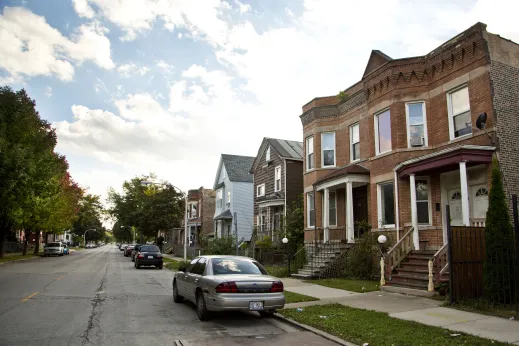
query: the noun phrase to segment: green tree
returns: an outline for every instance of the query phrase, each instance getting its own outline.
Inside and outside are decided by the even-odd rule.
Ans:
[[[295,201],[293,201],[287,209],[286,214],[284,221],[284,228],[286,232],[286,236],[289,240],[288,245],[296,249],[303,245],[304,241],[304,209],[303,194],[300,194]]]
[[[102,223],[104,210],[100,198],[100,196],[91,194],[83,194],[78,203],[79,207],[76,219],[73,223],[72,232],[81,238],[85,235],[85,241],[97,241],[104,240],[106,231]],[[89,231],[85,234],[85,233],[88,229]]]
[[[513,293],[515,283],[513,279],[514,267],[513,256],[514,247],[513,230],[508,211],[501,173],[497,159],[494,157],[492,165],[492,183],[489,195],[489,202],[486,216],[485,243],[486,260],[484,264],[484,292],[487,299],[491,302],[499,303],[501,299],[508,296]],[[505,256],[508,252],[509,256]]]

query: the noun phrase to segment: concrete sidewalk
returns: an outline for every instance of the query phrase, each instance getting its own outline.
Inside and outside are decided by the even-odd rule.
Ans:
[[[507,319],[467,312],[441,306],[442,302],[425,298],[381,291],[365,293],[359,293],[330,288],[324,286],[308,283],[295,279],[283,279],[285,290],[303,294],[322,299],[318,301],[288,304],[284,308],[293,308],[336,303],[351,307],[388,313],[392,317],[416,322],[432,326],[441,327],[454,331],[508,343],[519,345],[519,321],[512,321]]]

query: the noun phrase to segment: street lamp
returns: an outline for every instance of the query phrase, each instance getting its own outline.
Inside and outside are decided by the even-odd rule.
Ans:
[[[284,245],[285,258],[287,258],[287,272],[288,270],[288,275],[290,275],[290,255],[287,256],[287,248],[288,238],[285,236],[282,240],[282,242]]]
[[[387,241],[387,237],[384,235],[379,235],[379,237],[377,239],[380,249],[381,255],[382,257],[384,253],[383,250],[384,245]]]
[[[95,233],[96,229],[87,229],[84,233],[83,237],[84,239],[84,247],[86,247],[86,233],[89,231],[94,231]]]
[[[184,226],[184,261],[187,261],[187,237],[188,227],[187,223],[188,219],[188,194],[183,192],[182,190],[174,185],[170,184],[171,186],[177,190],[184,196],[185,204]],[[146,180],[142,180],[144,181],[141,181],[141,185],[145,186],[152,185],[167,185],[163,183],[158,183]]]

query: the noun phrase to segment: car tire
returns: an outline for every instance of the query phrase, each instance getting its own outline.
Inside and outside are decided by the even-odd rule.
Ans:
[[[161,266],[158,266],[159,271],[160,270],[164,269],[163,268],[162,264]]]
[[[206,321],[210,318],[210,314],[208,310],[207,309],[205,301],[203,294],[199,292],[196,297],[196,303],[197,315],[200,321]]]
[[[140,269],[140,263],[139,265],[136,261],[135,263],[135,267],[138,269]]]
[[[173,284],[173,301],[176,303],[181,303],[183,301],[183,297],[182,296],[178,294],[178,290],[177,286],[176,281]]]
[[[274,311],[260,311],[259,313],[261,317],[265,318],[266,317],[272,317],[274,315]]]

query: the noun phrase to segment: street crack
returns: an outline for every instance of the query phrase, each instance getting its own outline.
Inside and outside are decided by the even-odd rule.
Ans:
[[[93,336],[98,337],[100,330],[100,316],[102,309],[101,305],[105,301],[106,297],[105,289],[106,285],[106,281],[109,263],[108,262],[105,269],[105,273],[101,279],[99,287],[97,288],[95,297],[91,301],[91,305],[92,307],[87,326],[86,330],[82,333],[81,337],[83,340],[82,344],[90,344],[94,343],[91,340]],[[95,331],[94,335],[91,334]]]

